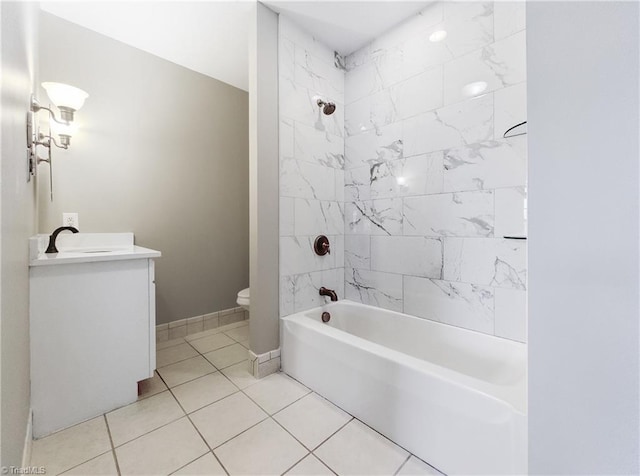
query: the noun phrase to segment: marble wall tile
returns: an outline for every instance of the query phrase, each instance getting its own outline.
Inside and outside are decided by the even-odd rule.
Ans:
[[[335,263],[334,264],[335,268],[343,268],[345,260],[345,235],[341,234],[332,237],[330,242],[331,248],[331,254],[334,254]]]
[[[526,83],[519,83],[519,84],[498,90],[494,92],[495,112],[495,134],[497,139],[502,138],[505,132],[513,126],[527,120],[527,106]],[[523,135],[509,139],[511,141],[519,141],[526,144],[526,139]],[[524,130],[519,127],[518,131]]]
[[[294,313],[294,298],[295,280],[294,276],[280,276],[279,296],[280,308],[280,316],[286,316]]]
[[[279,37],[283,37],[289,40],[299,48],[310,53],[326,63],[330,64],[334,64],[334,52],[329,48],[300,27],[291,19],[285,14],[279,14]]]
[[[345,223],[343,206],[344,196],[344,59],[301,29],[285,15],[280,15],[279,26],[279,52],[280,85],[279,89],[280,139],[280,295],[281,316],[320,305],[318,289],[321,285],[334,286],[340,294],[344,294],[344,229]],[[328,234],[333,253],[320,257],[313,252],[313,242],[318,234]],[[336,112],[330,116],[324,115],[313,99],[317,94],[336,103]]]
[[[279,151],[280,157],[284,158],[289,159],[294,157],[294,125],[292,120],[284,118],[281,118],[279,125]]]
[[[404,276],[404,312],[413,315],[490,334],[494,333],[494,295],[491,287],[481,286],[465,283],[457,283],[418,277]]]
[[[524,142],[504,140],[500,141],[493,141],[478,143],[460,148],[450,149],[444,152],[443,191],[449,192],[493,189],[503,187],[522,186],[526,184],[527,173],[526,150],[522,146]]]
[[[279,222],[280,236],[291,236],[295,234],[294,227],[294,223],[295,209],[294,207],[295,199],[287,197],[280,197],[279,206]]]
[[[345,295],[347,299],[362,303],[400,312],[402,311],[402,277],[401,275],[358,269],[345,268]]]
[[[403,219],[402,212],[402,199],[383,199],[374,201],[352,202],[345,203],[345,234],[390,235],[401,235]]]
[[[527,332],[527,298],[526,291],[518,290],[497,288],[495,291],[495,335],[522,342],[526,342]]]
[[[335,176],[334,169],[306,162],[283,158],[281,158],[280,165],[280,196],[303,198],[321,200],[335,200],[336,196],[335,185]]]
[[[342,235],[344,232],[344,204],[336,201],[324,201],[301,199],[295,199],[295,203],[294,234],[298,236],[303,235]]]
[[[358,167],[367,166],[383,161],[399,159],[403,157],[403,132],[402,123],[398,122],[375,130],[369,130],[359,134],[348,136],[345,139],[345,169],[350,169]]]
[[[433,237],[446,236],[492,237],[494,230],[494,204],[493,191],[479,191],[431,195],[416,197],[408,197],[404,199],[403,216],[403,235],[429,236]]]
[[[504,240],[501,236],[525,234],[526,182],[526,136],[502,140],[503,131],[526,118],[526,64],[523,2],[436,2],[353,54],[343,59],[285,18],[281,18],[281,197],[281,272],[283,276],[281,303],[283,312],[301,311],[322,304],[317,290],[322,284],[353,300],[517,340],[524,340],[526,317],[526,241]],[[333,254],[325,261],[309,252],[316,233],[329,234]],[[331,117],[322,115],[312,99],[318,93],[336,101],[338,109]],[[486,81],[489,87],[481,97],[467,98],[461,88],[474,81]],[[430,40],[431,33],[446,29],[447,37],[438,43]]]
[[[511,0],[509,1],[499,1],[494,3],[494,25],[495,39],[498,40],[506,37],[525,29],[526,25],[526,2],[523,0]]]
[[[361,167],[350,169],[345,172],[345,196],[347,201],[362,201],[371,199],[370,172],[370,167],[368,166]]]
[[[444,255],[443,278],[448,281],[457,281],[497,287],[526,290],[527,272],[526,245],[525,241],[491,238],[467,238],[445,237],[444,242]]]
[[[487,45],[494,41],[494,2],[444,2],[444,20],[442,27],[448,34],[444,42],[454,58]]]
[[[344,168],[344,139],[340,136],[333,135],[325,130],[319,130],[315,127],[300,122],[296,122],[294,127],[295,133],[295,142],[294,157],[298,160],[309,162],[328,167],[336,168],[340,169]]]
[[[402,60],[402,50],[398,47],[394,47],[385,50],[358,67],[351,69],[345,79],[345,96],[347,104],[351,104],[359,99],[372,95],[395,84],[399,81],[403,79],[401,70]]]
[[[434,67],[445,64],[453,59],[453,54],[448,48],[445,42],[434,43],[428,38],[433,32],[444,29],[443,27],[438,25],[431,28],[416,38],[408,40],[403,46],[403,52],[402,75],[405,78],[410,78],[427,70]]]
[[[466,145],[488,140],[493,138],[493,94],[489,94],[471,99],[408,119],[403,122],[403,147],[405,157]]]
[[[526,209],[526,187],[513,187],[515,188],[496,189],[494,193],[495,197],[495,229],[494,233],[496,237],[513,236],[527,236]]]
[[[444,98],[445,104],[451,104],[466,99],[462,88],[469,83],[483,81],[487,83],[487,92],[526,81],[526,58],[525,54],[526,46],[525,32],[523,31],[492,44],[447,63],[444,67]]]
[[[336,291],[340,299],[344,299],[344,271],[341,267],[328,270],[300,275],[294,277],[294,312],[298,312],[317,307],[329,302],[328,298],[319,295],[319,290],[321,286]]]
[[[392,93],[395,97],[395,101],[398,120],[404,119],[429,111],[439,108],[443,106],[443,67],[439,65],[403,81],[392,88]]]
[[[345,174],[344,170],[340,169],[335,169],[334,173],[335,175],[335,200],[343,203],[345,199]]]
[[[281,36],[278,42],[278,73],[280,78],[286,78],[292,81],[295,79],[295,47],[294,43],[286,38]]]
[[[323,304],[323,298],[319,294],[319,289],[322,285],[322,272],[315,272],[296,276],[295,279],[294,304],[294,311],[298,312],[317,307]]]
[[[299,47],[295,52],[295,81],[313,92],[324,97],[329,100],[339,103],[344,104],[344,72],[336,68],[333,62],[327,63],[319,59],[312,54]]]
[[[316,116],[319,109],[317,105],[313,103],[312,96],[306,88],[295,83],[294,80],[284,77],[280,77],[279,82],[279,114],[281,119],[289,119],[312,125],[316,123]]]
[[[334,290],[338,295],[338,299],[345,299],[345,277],[344,268],[332,268],[332,269],[321,271],[321,286]],[[331,301],[326,297],[321,297],[323,304]],[[318,289],[318,295],[319,293],[319,287]]]
[[[344,262],[345,267],[349,268],[370,269],[370,245],[371,237],[368,235],[345,235],[344,238],[345,243],[344,248],[345,253]]]
[[[295,275],[335,268],[335,254],[329,254],[322,256],[316,255],[313,250],[313,243],[316,236],[295,236],[291,237],[280,237],[280,272],[281,276]]]
[[[384,89],[370,96],[365,97],[346,106],[345,109],[345,128],[347,135],[354,135],[369,130],[377,130],[396,121],[398,117],[397,109],[396,98],[391,89]]]
[[[443,13],[444,7],[443,2],[436,2],[429,5],[394,28],[382,35],[376,38],[370,45],[370,54],[374,57],[382,52],[411,40],[422,35],[424,31],[443,21]]]
[[[406,275],[419,276],[441,279],[443,268],[443,248],[441,239],[418,237],[396,236],[371,236],[370,253],[370,262],[372,270]]]
[[[387,161],[372,165],[369,170],[369,194],[372,199],[413,196],[440,193],[443,189],[444,158],[442,151],[393,161]]]

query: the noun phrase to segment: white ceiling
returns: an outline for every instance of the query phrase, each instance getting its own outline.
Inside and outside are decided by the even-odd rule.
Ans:
[[[343,55],[347,55],[359,49],[399,23],[422,10],[431,1],[425,0],[404,1],[406,0],[370,1],[365,0],[355,1],[320,0],[310,1],[280,0],[263,0],[273,10],[287,15],[296,23],[326,45]]]
[[[248,34],[252,1],[248,0],[208,1],[65,1],[42,1],[41,8],[45,11],[107,36],[244,90],[248,90]],[[296,1],[266,0],[266,4],[271,8],[289,16],[304,29],[333,49],[346,55],[365,45],[385,31],[424,8],[429,1],[338,1],[334,0]]]
[[[201,1],[197,2],[181,1],[155,2],[133,1],[73,1],[69,2],[41,2],[43,10],[107,36],[244,90],[248,90],[248,32],[251,4],[246,1]]]

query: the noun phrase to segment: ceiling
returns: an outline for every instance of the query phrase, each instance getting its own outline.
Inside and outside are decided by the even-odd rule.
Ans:
[[[326,45],[343,55],[347,55],[366,45],[385,32],[406,19],[424,9],[427,4],[432,2],[425,0],[406,1],[402,0],[374,1],[347,1],[325,0],[306,1],[278,0],[264,0],[264,3],[277,12],[286,14],[296,23]]]
[[[245,1],[195,2],[183,1],[70,1],[66,2],[41,2],[41,9],[67,20],[185,67],[227,83],[244,90],[248,90],[248,32],[251,3]]]
[[[248,34],[252,2],[247,0],[212,1],[69,1],[42,1],[41,8],[45,11],[74,23],[244,90],[248,90]],[[295,1],[265,0],[266,4],[275,11],[286,14],[302,27],[328,46],[344,55],[359,49],[387,30],[424,8],[428,1],[340,1],[333,0]]]

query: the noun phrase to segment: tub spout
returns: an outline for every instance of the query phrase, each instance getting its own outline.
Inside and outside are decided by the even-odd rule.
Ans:
[[[328,289],[322,286],[319,290],[319,294],[322,296],[329,296],[332,302],[337,301],[338,301],[337,293],[333,290]]]

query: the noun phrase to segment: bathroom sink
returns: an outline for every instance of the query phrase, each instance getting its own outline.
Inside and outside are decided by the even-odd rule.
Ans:
[[[30,239],[30,262],[31,266],[62,264],[116,260],[146,258],[155,258],[160,256],[160,252],[134,245],[134,233],[62,233],[57,236],[56,245],[59,253],[45,253],[49,239],[49,235],[39,235]]]

